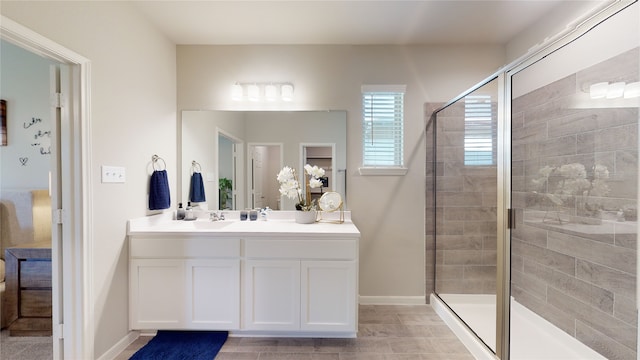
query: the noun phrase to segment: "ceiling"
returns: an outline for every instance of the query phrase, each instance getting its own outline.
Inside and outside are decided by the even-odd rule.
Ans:
[[[306,0],[272,1],[265,0],[251,1],[242,0],[228,1],[209,0],[205,1],[178,0],[172,1],[146,1],[132,0],[133,5],[176,44],[215,44],[219,45],[276,44],[505,44],[523,30],[550,13],[565,0],[511,0],[489,1],[474,0],[378,1],[352,0],[348,1],[316,1]]]

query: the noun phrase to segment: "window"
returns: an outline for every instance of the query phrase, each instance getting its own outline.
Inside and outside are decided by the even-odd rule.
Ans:
[[[492,103],[490,95],[469,95],[465,97],[465,124],[464,147],[464,161],[465,165],[496,165],[496,121],[494,121],[494,104]]]
[[[404,145],[403,122],[404,113],[403,104],[406,85],[366,85],[362,87],[363,117],[362,127],[363,131],[363,168],[389,168],[398,169],[404,166],[403,149]]]

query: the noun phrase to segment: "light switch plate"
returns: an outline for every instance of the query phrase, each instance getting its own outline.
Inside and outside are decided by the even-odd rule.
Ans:
[[[106,166],[101,166],[102,174],[101,179],[103,183],[125,183],[126,178],[125,169],[124,167],[110,166]]]

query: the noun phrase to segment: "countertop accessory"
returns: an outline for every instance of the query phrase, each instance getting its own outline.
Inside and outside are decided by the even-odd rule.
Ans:
[[[337,192],[327,192],[322,195],[318,201],[318,205],[321,211],[320,212],[318,221],[338,223],[344,223],[344,212],[342,199],[341,195]],[[334,212],[339,211],[339,219],[323,219],[322,217],[323,213],[328,212]]]

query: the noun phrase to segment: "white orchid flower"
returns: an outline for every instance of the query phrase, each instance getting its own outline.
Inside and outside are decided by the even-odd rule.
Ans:
[[[315,178],[311,178],[313,179],[310,179],[309,184],[310,188],[318,188],[323,186],[323,184],[321,180]]]
[[[317,179],[318,178],[323,177],[326,171],[322,168],[317,167],[319,166],[312,166],[308,164],[307,163],[304,167],[306,173]]]

